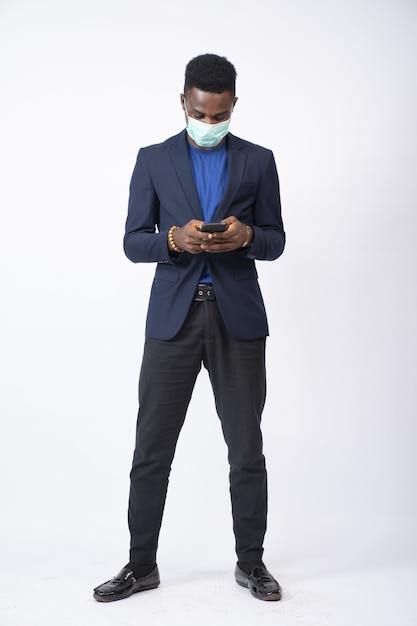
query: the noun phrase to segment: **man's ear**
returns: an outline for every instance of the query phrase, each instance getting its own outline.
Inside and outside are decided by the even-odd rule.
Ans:
[[[234,109],[234,108],[237,102],[238,98],[239,97],[235,97],[234,99],[233,106],[233,111]]]
[[[181,93],[180,96],[181,105],[183,110],[185,111],[185,95]]]

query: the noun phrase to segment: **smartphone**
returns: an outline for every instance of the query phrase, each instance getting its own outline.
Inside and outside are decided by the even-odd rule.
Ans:
[[[203,223],[201,227],[200,226],[200,231],[205,232],[223,232],[227,230],[228,226],[228,224],[224,222],[213,222],[211,223]]]

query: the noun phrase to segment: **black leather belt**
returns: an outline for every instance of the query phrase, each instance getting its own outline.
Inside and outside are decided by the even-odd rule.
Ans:
[[[196,301],[204,301],[209,300],[213,301],[216,300],[215,294],[213,288],[212,284],[199,284],[195,292],[193,300]]]

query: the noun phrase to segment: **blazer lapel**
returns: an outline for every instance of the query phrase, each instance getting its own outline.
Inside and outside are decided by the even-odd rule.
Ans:
[[[203,215],[190,164],[185,134],[186,130],[177,135],[172,145],[170,156],[172,160],[180,182],[193,214],[196,219],[203,220]],[[225,193],[217,208],[213,217],[213,221],[217,221],[225,217],[236,193],[241,183],[246,160],[246,156],[243,150],[241,141],[236,137],[229,133],[228,138],[228,182]]]
[[[246,155],[242,149],[242,145],[239,139],[229,133],[228,138],[228,182],[225,193],[217,208],[213,217],[213,221],[218,221],[227,216],[229,208],[238,189],[241,183],[246,160]]]
[[[183,132],[176,136],[175,141],[173,142],[170,155],[177,173],[180,182],[193,214],[195,218],[201,220],[203,219],[203,215],[190,164],[185,133],[185,129]]]

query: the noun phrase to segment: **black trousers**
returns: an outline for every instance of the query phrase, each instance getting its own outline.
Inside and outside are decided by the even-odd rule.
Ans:
[[[226,330],[216,301],[192,302],[188,316],[179,334],[173,340],[165,341],[146,338],[139,383],[139,407],[136,442],[132,468],[128,518],[131,537],[130,560],[137,563],[152,563],[156,561],[156,554],[171,467],[179,434],[183,424],[197,376],[203,364],[209,373],[217,409],[228,450],[230,488],[237,557],[242,561],[254,560],[262,557],[267,511],[267,480],[260,425],[265,399],[265,338],[247,341],[235,341]]]

